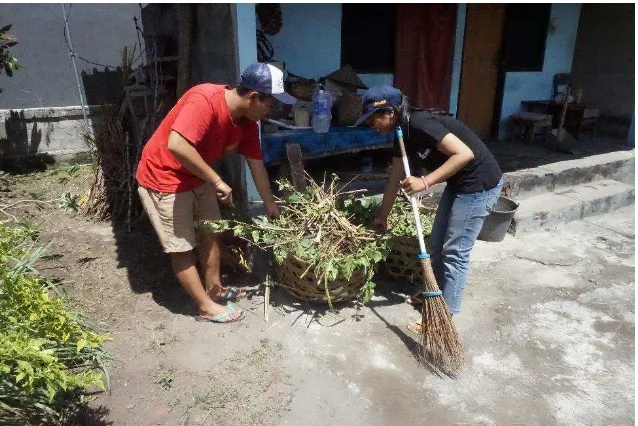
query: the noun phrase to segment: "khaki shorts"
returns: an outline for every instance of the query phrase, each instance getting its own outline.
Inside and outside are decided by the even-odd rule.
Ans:
[[[197,246],[196,226],[194,221],[201,220],[217,220],[221,218],[216,192],[211,184],[206,183],[192,190],[178,193],[163,193],[139,186],[138,191],[143,205],[166,253],[190,251]]]

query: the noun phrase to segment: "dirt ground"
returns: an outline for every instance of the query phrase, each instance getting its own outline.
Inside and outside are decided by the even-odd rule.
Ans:
[[[114,359],[109,363],[108,392],[95,394],[85,425],[353,425],[558,424],[617,425],[634,424],[634,207],[610,217],[571,224],[559,231],[534,234],[521,239],[508,236],[503,244],[477,244],[463,313],[456,319],[468,352],[469,366],[458,380],[436,377],[417,365],[410,352],[416,342],[404,326],[419,313],[402,301],[412,289],[408,284],[378,280],[378,294],[367,307],[344,303],[335,314],[295,301],[277,288],[273,293],[268,323],[263,319],[262,268],[254,275],[229,272],[224,275],[226,285],[241,285],[251,293],[240,305],[250,313],[241,323],[221,325],[194,321],[195,308],[179,287],[151,229],[145,223],[129,233],[109,222],[94,222],[59,207],[57,201],[38,211],[31,202],[11,211],[20,220],[27,219],[42,231],[41,240],[49,245],[49,257],[39,265],[42,273],[62,278],[71,304],[83,311],[99,330],[113,337],[106,347]],[[37,197],[49,201],[67,192],[81,194],[91,172],[86,166],[74,171],[67,167],[41,173],[16,177],[2,196],[8,202]]]

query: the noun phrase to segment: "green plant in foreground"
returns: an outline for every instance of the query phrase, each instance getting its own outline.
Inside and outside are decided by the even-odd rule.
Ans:
[[[399,196],[395,202],[388,218],[388,233],[394,237],[416,237],[416,226],[411,206],[408,201]],[[380,202],[374,198],[360,198],[356,199],[351,197],[342,201],[342,207],[349,217],[349,219],[355,223],[371,226],[373,221],[377,217],[380,207]],[[431,234],[434,218],[434,214],[426,211],[421,205],[420,214],[421,225],[425,238]]]
[[[103,361],[108,358],[101,346],[108,338],[96,333],[85,326],[80,316],[70,311],[62,298],[56,297],[47,291],[53,285],[53,281],[34,273],[34,263],[43,253],[42,249],[35,249],[27,241],[33,237],[33,231],[23,227],[10,228],[0,224],[0,423],[33,424],[59,420],[67,409],[73,406],[82,391],[94,387],[104,389],[102,374],[97,371],[103,368]]]
[[[18,62],[16,58],[11,55],[10,50],[12,48],[17,44],[17,39],[9,33],[12,26],[11,24],[0,27],[0,71],[4,71],[7,76],[12,77],[14,71],[18,70]]]

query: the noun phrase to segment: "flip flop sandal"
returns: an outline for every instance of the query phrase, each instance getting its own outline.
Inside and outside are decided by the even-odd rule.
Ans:
[[[195,318],[197,321],[206,322],[218,323],[223,324],[235,322],[242,320],[245,316],[245,311],[242,310],[241,314],[237,318],[227,319],[239,309],[234,305],[228,305],[228,312],[216,316],[211,318],[207,318],[200,316]]]
[[[244,294],[241,294],[241,290],[235,287],[228,287],[225,295],[221,297],[217,298],[214,299],[215,302],[220,303],[235,302],[240,299],[240,296],[244,296]]]

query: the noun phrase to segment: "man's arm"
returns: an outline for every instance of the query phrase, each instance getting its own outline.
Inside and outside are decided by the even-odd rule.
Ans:
[[[270,183],[268,174],[263,161],[264,160],[245,157],[250,169],[257,189],[265,205],[267,215],[272,218],[278,216],[278,208],[276,205],[275,200],[270,187]]]
[[[221,178],[203,159],[194,147],[183,137],[175,131],[171,131],[168,141],[168,149],[187,170],[204,180],[211,183],[216,188],[221,201],[228,204],[232,203],[232,190]]]

